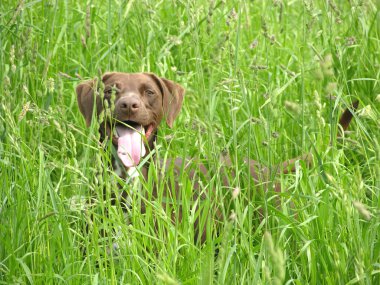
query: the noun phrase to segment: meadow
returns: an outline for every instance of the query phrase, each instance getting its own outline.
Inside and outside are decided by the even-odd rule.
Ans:
[[[106,1],[46,0],[0,0],[0,284],[333,284],[380,284],[380,131],[380,2],[375,0],[262,1],[216,0],[110,0]],[[119,205],[111,206],[101,193],[115,188],[117,178],[104,164],[110,157],[110,151],[100,148],[96,122],[88,129],[77,107],[75,87],[82,80],[98,76],[107,71],[152,72],[177,82],[186,88],[184,104],[172,130],[163,123],[159,132],[155,154],[157,158],[188,157],[207,164],[212,177],[201,181],[201,191],[213,196],[201,206],[212,208],[213,200],[223,212],[223,221],[214,221],[190,201],[193,182],[184,173],[178,178],[183,188],[182,200],[169,209],[163,209],[159,198],[147,202],[147,212],[143,215],[133,206],[128,224]],[[244,158],[249,157],[269,166],[309,152],[313,154],[313,166],[309,168],[299,161],[295,173],[271,176],[271,182],[282,184],[282,193],[265,192],[250,179]],[[339,115],[357,99],[360,103],[347,133],[337,139]],[[232,156],[234,174],[228,176],[231,187],[223,187],[219,171],[222,152]],[[194,221],[198,216],[209,228],[206,244],[194,241]],[[148,181],[143,181],[141,191],[151,191],[160,169],[152,169]],[[188,214],[181,222],[170,222],[170,211],[177,211],[180,204]],[[165,181],[157,184],[160,192],[175,178],[170,170]],[[90,208],[86,202],[91,196],[95,201]],[[137,192],[134,197],[137,201],[145,198]],[[115,242],[120,248],[111,250]]]

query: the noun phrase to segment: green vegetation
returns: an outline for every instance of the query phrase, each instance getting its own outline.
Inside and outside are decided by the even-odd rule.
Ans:
[[[130,0],[86,1],[64,0],[0,0],[0,284],[343,284],[380,284],[380,244],[379,240],[380,174],[379,116],[380,94],[380,1],[306,1]],[[75,87],[80,80],[97,76],[106,71],[153,72],[182,84],[187,90],[183,108],[172,130],[163,124],[158,139],[157,157],[193,157],[206,163],[211,172],[211,179],[201,181],[202,191],[207,191],[219,205],[224,217],[223,221],[214,223],[206,211],[199,212],[190,201],[192,183],[184,172],[179,178],[184,196],[170,209],[163,209],[158,200],[148,201],[145,216],[134,206],[128,225],[119,206],[112,207],[101,196],[102,189],[115,189],[115,175],[101,165],[111,154],[99,148],[96,126],[87,129],[76,103]],[[313,152],[314,166],[309,169],[301,162],[295,173],[271,178],[282,183],[283,193],[263,193],[248,176],[244,158],[249,157],[269,166],[308,152]],[[336,139],[338,116],[357,98],[361,103],[346,136]],[[231,189],[221,186],[219,155],[226,150],[233,158],[235,175],[230,175]],[[209,228],[208,241],[203,245],[195,244],[193,224],[197,215]],[[187,213],[182,222],[170,223],[170,214],[177,211],[180,203]],[[149,181],[143,184],[142,191],[149,191],[158,174],[152,169]],[[92,196],[96,199],[91,207],[81,201]],[[166,182],[160,181],[159,191],[165,191]],[[168,172],[168,183],[173,182],[173,172]],[[135,193],[136,204],[144,197]],[[111,250],[113,242],[118,244],[119,250]],[[202,208],[211,206],[208,198]]]

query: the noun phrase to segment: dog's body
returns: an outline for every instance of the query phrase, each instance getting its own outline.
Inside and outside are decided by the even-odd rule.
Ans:
[[[129,181],[140,174],[147,181],[150,162],[146,162],[137,172],[136,167],[149,153],[154,147],[158,127],[161,121],[165,119],[170,128],[181,108],[185,90],[178,84],[150,73],[114,73],[107,73],[101,78],[104,85],[104,97],[99,93],[96,80],[90,80],[80,84],[77,88],[78,103],[81,112],[85,118],[88,127],[91,123],[92,117],[104,118],[100,124],[101,141],[110,139],[117,152],[112,158],[112,168],[121,179]],[[168,160],[163,167],[172,168],[178,177],[180,171],[186,171],[189,179],[194,182],[193,200],[199,198],[199,176],[208,177],[208,170],[202,163],[196,163],[196,167],[184,160],[178,158],[173,160]],[[249,166],[250,172],[254,182],[260,185],[262,189],[267,190],[271,174],[268,168],[261,166],[258,162],[249,159],[245,161]],[[302,159],[308,167],[312,162],[312,158],[309,153],[298,158],[292,159],[281,164],[276,168],[278,173],[287,173],[295,171],[295,162]],[[172,196],[171,193],[175,193],[176,198],[181,195],[181,187],[176,181],[164,191],[164,195]],[[340,124],[343,130],[347,129],[353,114],[347,109],[341,117]],[[221,157],[221,161],[224,165],[224,172],[229,171],[231,164],[230,157]],[[121,196],[126,208],[130,206],[130,196],[124,191]],[[206,228],[202,227],[200,240],[205,241],[206,235]],[[182,219],[182,208],[177,214],[173,219]],[[280,184],[271,184],[275,191],[280,191]],[[104,110],[111,106],[111,113],[104,115]],[[228,179],[222,178],[222,185],[228,186]],[[216,219],[221,219],[220,211],[216,210]],[[141,206],[141,212],[145,212],[144,202]],[[194,224],[198,232],[198,219]],[[157,193],[153,188],[153,198]],[[355,110],[358,105],[354,105]]]

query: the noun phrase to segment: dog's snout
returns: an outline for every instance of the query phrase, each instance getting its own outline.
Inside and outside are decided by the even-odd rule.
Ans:
[[[141,106],[141,102],[140,102],[139,98],[133,97],[126,97],[124,98],[120,98],[118,103],[116,107],[122,112],[131,113],[137,112]]]

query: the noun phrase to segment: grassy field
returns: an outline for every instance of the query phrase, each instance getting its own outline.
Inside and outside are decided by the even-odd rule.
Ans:
[[[380,131],[380,1],[328,1],[140,0],[77,1],[73,0],[0,0],[0,284],[320,284],[380,284]],[[208,241],[203,245],[194,242],[193,224],[200,211],[190,201],[192,182],[184,174],[179,177],[184,195],[171,209],[162,209],[159,199],[149,201],[145,216],[135,206],[128,225],[121,209],[101,199],[102,189],[115,189],[115,176],[101,164],[109,158],[109,153],[99,149],[96,122],[90,129],[86,127],[76,103],[75,86],[83,79],[98,76],[105,71],[152,72],[180,83],[187,89],[183,108],[172,130],[163,124],[158,137],[156,157],[193,157],[207,164],[212,178],[201,181],[202,191],[208,191],[223,212],[224,220],[216,223],[203,210],[200,219],[209,224]],[[313,154],[314,166],[308,169],[301,162],[294,174],[271,177],[282,185],[282,193],[262,192],[247,175],[248,167],[242,161],[247,156],[269,166],[308,152]],[[348,132],[341,140],[336,138],[338,116],[357,99],[361,103]],[[231,188],[221,187],[219,155],[227,151],[233,159],[235,176],[230,174]],[[188,214],[181,223],[170,223],[170,211],[177,211],[180,203]],[[140,191],[149,191],[159,172],[154,169]],[[98,200],[89,208],[82,200],[91,197]],[[163,191],[167,184],[161,181],[158,188]],[[135,194],[136,205],[144,197]],[[119,250],[111,250],[113,242],[119,245]],[[209,198],[201,207],[212,206]],[[167,183],[172,181],[173,173],[169,172]],[[275,205],[279,198],[281,207]]]

